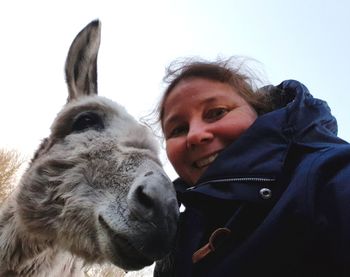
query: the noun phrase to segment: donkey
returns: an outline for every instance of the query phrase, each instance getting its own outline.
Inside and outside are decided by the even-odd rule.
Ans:
[[[67,103],[58,114],[52,125],[49,137],[43,140],[15,190],[4,202],[0,211],[0,276],[80,276],[84,266],[96,263],[111,263],[126,270],[138,270],[160,259],[170,251],[175,234],[179,210],[175,193],[171,182],[163,170],[158,155],[158,144],[151,131],[129,115],[123,107],[108,99],[97,95],[97,57],[100,41],[100,22],[96,20],[90,23],[76,36],[69,50],[65,66],[65,73],[69,93]]]

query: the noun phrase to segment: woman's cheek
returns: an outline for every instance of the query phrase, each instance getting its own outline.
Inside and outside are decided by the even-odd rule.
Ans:
[[[166,153],[169,160],[172,163],[173,167],[176,163],[176,161],[179,157],[180,153],[179,141],[178,143],[176,138],[171,138],[173,139],[168,139],[166,142]]]

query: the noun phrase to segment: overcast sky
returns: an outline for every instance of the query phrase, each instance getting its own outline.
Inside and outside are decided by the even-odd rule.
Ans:
[[[150,112],[154,107],[162,91],[162,79],[166,65],[175,58],[187,56],[199,56],[209,59],[239,55],[250,57],[260,61],[259,70],[264,71],[270,83],[277,84],[286,79],[296,79],[304,83],[315,97],[326,100],[338,120],[340,136],[350,142],[349,90],[350,36],[350,1],[300,0],[281,1],[277,0],[254,1],[244,0],[207,0],[111,1],[66,0],[54,1],[19,1],[13,0],[0,2],[1,41],[0,46],[0,75],[1,81],[0,122],[1,126],[0,147],[17,149],[29,159],[40,142],[49,132],[49,128],[56,114],[66,101],[67,93],[63,70],[66,55],[71,42],[77,33],[92,20],[98,18],[102,21],[102,38],[98,61],[99,75],[99,93],[124,105],[131,114],[138,118]],[[171,177],[176,177],[167,163],[166,168]]]

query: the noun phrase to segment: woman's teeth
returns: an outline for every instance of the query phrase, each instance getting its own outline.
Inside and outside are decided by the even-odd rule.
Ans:
[[[207,166],[215,160],[218,155],[219,154],[216,154],[212,155],[208,157],[201,159],[195,162],[194,165],[198,168],[206,167]]]

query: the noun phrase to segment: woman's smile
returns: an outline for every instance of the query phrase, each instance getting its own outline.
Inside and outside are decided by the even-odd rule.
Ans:
[[[210,164],[217,158],[218,154],[218,153],[211,155],[208,157],[207,157],[200,159],[193,163],[193,166],[197,168],[201,168],[206,167]]]

